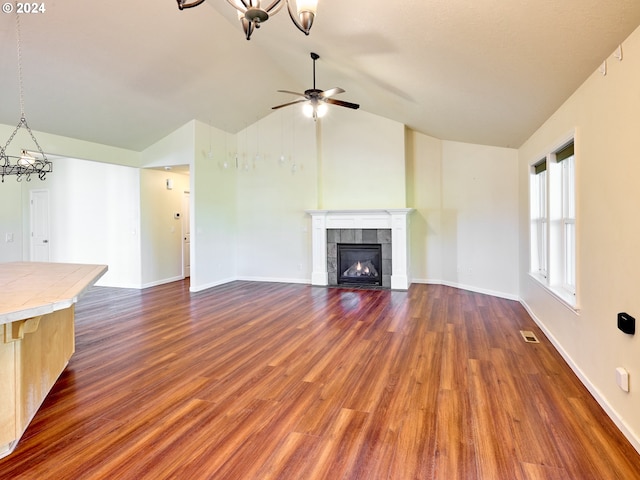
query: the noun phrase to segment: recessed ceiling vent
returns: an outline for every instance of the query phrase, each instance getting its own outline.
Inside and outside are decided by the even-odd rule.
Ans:
[[[540,343],[536,336],[535,335],[532,331],[525,331],[521,330],[520,333],[524,339],[526,343]]]

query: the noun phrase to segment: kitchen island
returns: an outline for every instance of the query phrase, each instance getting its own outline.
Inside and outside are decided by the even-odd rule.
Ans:
[[[107,271],[107,265],[97,265],[24,262],[0,263],[0,459],[11,453],[59,376],[66,367],[75,349],[74,306],[80,295]]]

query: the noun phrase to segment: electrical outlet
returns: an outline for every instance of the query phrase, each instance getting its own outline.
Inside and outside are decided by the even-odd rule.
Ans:
[[[12,233],[6,233],[6,235],[5,239],[6,243],[12,243],[14,240],[14,234]]]
[[[625,392],[629,392],[629,374],[625,369],[621,367],[616,367],[616,382],[619,387]]]

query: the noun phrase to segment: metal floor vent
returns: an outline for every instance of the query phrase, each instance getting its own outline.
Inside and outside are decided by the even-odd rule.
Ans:
[[[535,335],[532,331],[525,331],[521,330],[520,333],[524,339],[526,343],[540,343],[536,336]]]

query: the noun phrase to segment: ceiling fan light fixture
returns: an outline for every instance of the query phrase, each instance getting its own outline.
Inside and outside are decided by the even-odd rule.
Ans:
[[[358,109],[360,105],[331,98],[335,95],[346,92],[342,88],[336,87],[326,90],[321,90],[316,88],[316,78],[315,63],[321,57],[316,53],[310,51],[310,56],[313,62],[313,88],[305,90],[303,94],[287,90],[277,90],[279,92],[296,95],[299,99],[272,107],[273,110],[296,104],[302,104],[302,109],[304,116],[315,119],[322,117],[328,112],[328,104],[336,105],[353,109]]]
[[[328,105],[322,101],[312,100],[305,103],[302,106],[303,115],[308,118],[312,118],[316,120],[325,116],[328,111]]]
[[[314,106],[309,102],[303,104],[302,109],[304,116],[308,118],[312,118],[314,115]]]
[[[318,118],[320,118],[324,117],[328,110],[328,107],[326,103],[322,102],[320,102],[316,107],[316,114]]]

